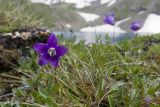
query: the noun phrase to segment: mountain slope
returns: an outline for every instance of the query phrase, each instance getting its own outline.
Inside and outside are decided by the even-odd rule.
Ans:
[[[140,20],[143,24],[148,16],[149,15],[153,13],[158,14],[160,14],[159,8],[160,10],[160,4],[159,0],[73,0],[72,2],[67,0],[61,0],[61,2],[57,4],[56,1],[57,0],[52,0],[53,4],[51,5],[53,9],[53,15],[55,18],[56,20],[55,20],[58,24],[56,25],[60,25],[60,23],[67,24],[69,23],[71,25],[73,30],[78,31],[83,27],[91,26],[95,26],[104,24],[103,21],[104,15],[112,11],[114,11],[116,14],[116,20],[119,21],[123,20],[129,17],[130,17],[130,19],[123,22],[118,25],[124,30],[127,31],[129,31],[129,27],[128,25],[134,20]],[[85,12],[90,14],[94,14],[99,16],[101,16],[93,21],[89,21],[89,22],[86,20],[81,15],[77,14],[79,12]],[[82,5],[82,8],[77,8],[75,7],[79,4],[84,4],[84,8]],[[64,9],[65,6],[69,6],[66,8]],[[73,8],[69,8],[69,7],[71,7]],[[58,17],[57,20],[56,17],[57,17]],[[64,28],[65,30],[65,25]]]

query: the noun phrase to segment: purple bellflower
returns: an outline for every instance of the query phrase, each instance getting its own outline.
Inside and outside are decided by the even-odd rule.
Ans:
[[[146,105],[150,105],[151,101],[151,98],[150,97],[146,97],[144,100],[144,101]]]
[[[140,21],[133,21],[130,26],[130,29],[133,31],[138,31],[142,26]]]
[[[51,33],[46,44],[44,43],[36,43],[33,47],[36,52],[40,54],[40,57],[38,61],[39,63],[39,65],[43,66],[49,63],[54,67],[56,67],[60,64],[58,64],[61,57],[68,52],[68,48],[67,48],[63,46],[59,46],[58,43],[57,39],[55,35],[55,34],[52,33],[52,35]]]
[[[115,13],[113,12],[111,13],[106,15],[104,19],[104,22],[107,24],[111,25],[115,25]]]

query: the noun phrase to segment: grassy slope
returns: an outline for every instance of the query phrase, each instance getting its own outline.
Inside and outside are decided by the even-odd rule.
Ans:
[[[58,4],[50,6],[40,3],[32,3],[28,0],[19,0],[21,1],[15,0],[11,0],[13,1],[7,0],[0,0],[0,27],[1,31],[6,31],[20,27],[24,27],[28,26],[33,27],[41,27],[39,26],[53,28],[56,30],[62,30],[67,31],[69,30],[65,27],[67,23],[73,25],[73,29],[77,31],[78,30],[83,27],[90,25],[98,25],[103,24],[103,18],[105,14],[111,11],[115,11],[117,20],[121,20],[130,16],[133,17],[128,21],[121,24],[120,23],[121,28],[129,31],[128,26],[132,20],[140,20],[143,22],[146,18],[148,14],[153,13],[159,14],[159,9],[160,5],[159,0],[130,0],[119,0],[113,5],[107,8],[107,4],[87,7],[82,9],[75,9],[74,5],[63,3]],[[102,17],[92,22],[87,23],[78,13],[77,15],[77,11],[82,11],[90,13],[94,13],[99,15]],[[141,10],[145,10],[143,14],[138,14]]]
[[[43,67],[39,67],[37,64],[37,55],[32,52],[32,56],[26,60],[23,59],[20,63],[21,67],[17,68],[20,72],[24,73],[22,80],[26,88],[22,88],[14,89],[15,98],[13,102],[16,101],[23,105],[31,105],[38,106],[47,105],[50,107],[62,106],[71,107],[79,106],[77,107],[85,107],[98,106],[98,105],[106,107],[110,106],[111,107],[117,106],[118,107],[141,107],[145,105],[144,99],[148,97],[151,98],[152,105],[160,105],[159,97],[160,84],[159,78],[160,62],[160,35],[156,35],[151,37],[139,37],[131,41],[125,40],[124,41],[114,45],[108,44],[101,44],[101,42],[97,40],[98,44],[94,44],[91,46],[85,46],[82,41],[78,44],[74,44],[72,40],[64,40],[61,36],[60,42],[67,46],[69,48],[69,52],[66,56],[62,58],[59,68],[55,69],[49,66]]]
[[[3,32],[7,32],[12,30],[13,29],[28,27],[34,28],[37,27],[53,28],[57,30],[65,30],[66,24],[70,24],[75,26],[74,28],[75,30],[78,29],[86,24],[84,19],[81,17],[79,17],[78,13],[75,12],[73,6],[69,4],[59,4],[53,5],[51,6],[40,3],[32,3],[28,0],[11,0],[13,1],[7,0],[0,0],[0,31]]]

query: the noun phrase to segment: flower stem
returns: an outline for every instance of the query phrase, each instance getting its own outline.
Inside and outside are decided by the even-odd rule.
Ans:
[[[114,24],[113,33],[113,40],[112,41],[114,45],[115,42],[115,26]]]

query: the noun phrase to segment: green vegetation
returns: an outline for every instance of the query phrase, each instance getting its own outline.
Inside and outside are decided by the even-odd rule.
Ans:
[[[51,28],[64,29],[65,25],[69,23],[73,25],[77,25],[77,22],[80,28],[83,24],[84,26],[84,19],[80,17],[79,17],[78,13],[77,13],[74,11],[75,9],[73,5],[66,4],[60,3],[62,4],[50,5],[51,6],[41,3],[31,3],[30,0],[0,0],[0,32],[9,32],[13,30],[13,29],[32,28],[42,27],[45,28]]]
[[[3,107],[13,107],[15,106],[26,107],[94,107],[146,107],[150,105],[152,107],[160,107],[160,34],[156,35],[141,37],[137,37],[132,40],[125,40],[115,44],[110,44],[110,39],[107,35],[106,38],[107,44],[102,44],[101,38],[97,38],[96,44],[93,44],[89,46],[84,44],[84,40],[75,45],[75,38],[73,37],[67,39],[62,35],[58,35],[60,43],[68,47],[69,51],[67,55],[61,59],[59,68],[53,68],[49,65],[41,68],[37,63],[39,56],[31,49],[30,56],[22,59],[18,60],[19,66],[14,67],[15,72],[18,74],[16,78],[12,73],[4,73],[0,75],[3,76],[14,79],[16,81],[5,81],[7,82],[18,83],[19,88],[13,88],[11,92],[6,99],[10,99],[10,101],[3,100],[0,104]],[[23,28],[49,27],[62,28],[68,23],[77,24],[77,19],[79,22],[78,26],[84,25],[83,20],[84,19],[78,18],[77,13],[73,11],[74,7],[71,5],[63,4],[49,6],[41,3],[37,4],[32,3],[28,0],[0,0],[0,32],[9,32],[14,29]],[[130,15],[128,10],[130,5],[124,8],[118,10],[122,11],[122,14],[115,9],[118,14],[118,18],[124,17],[126,11],[126,16]],[[3,88],[3,81],[1,81],[0,88]],[[3,94],[0,98],[6,97]],[[140,1],[133,4],[137,5]],[[147,98],[151,101],[146,101]]]
[[[19,81],[24,85],[16,89],[13,89],[14,95],[12,102],[13,105],[16,104],[22,107],[45,107],[43,106],[52,107],[98,107],[96,106],[105,107],[142,107],[146,105],[145,98],[151,98],[151,107],[156,107],[160,106],[160,97],[159,93],[160,89],[160,77],[159,79],[160,71],[160,35],[154,35],[156,36],[138,37],[132,40],[125,40],[113,45],[109,43],[106,44],[102,44],[100,39],[97,39],[97,44],[93,44],[92,46],[88,46],[84,45],[84,40],[77,44],[73,43],[75,38],[66,39],[65,40],[63,36],[59,36],[59,41],[69,48],[69,53],[64,57],[62,59],[58,68],[54,69],[49,65],[44,67],[40,67],[37,63],[37,54],[31,50],[31,57],[24,59],[19,61],[20,65],[17,69],[17,71],[23,73],[23,75]],[[9,101],[8,104],[12,104]]]
[[[11,29],[15,29],[27,27],[37,27],[35,26],[40,25],[41,21],[42,21],[40,17],[39,19],[34,12],[33,14],[33,10],[30,10],[31,4],[28,0],[0,0],[0,8],[1,6],[0,13],[0,31],[3,32],[7,32],[13,30]]]

